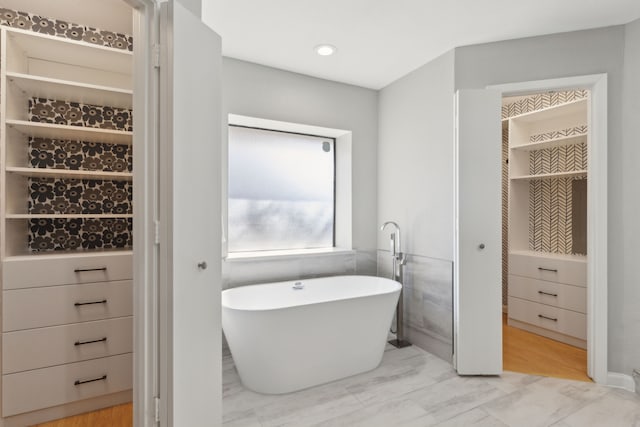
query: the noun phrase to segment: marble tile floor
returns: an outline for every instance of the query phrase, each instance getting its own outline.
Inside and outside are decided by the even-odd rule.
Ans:
[[[231,356],[227,354],[223,359],[223,426],[296,426],[364,426],[368,427],[415,426],[545,426],[568,427],[603,426],[640,427],[640,396],[626,391],[584,382],[506,372],[500,377],[458,377],[450,364],[414,346],[402,349],[396,349],[388,345],[381,364],[376,370],[287,395],[263,395],[249,391],[242,386]]]

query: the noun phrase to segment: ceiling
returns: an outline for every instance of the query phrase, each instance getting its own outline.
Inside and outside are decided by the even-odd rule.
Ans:
[[[223,55],[318,77],[375,89],[381,88],[436,57],[457,46],[622,24],[640,17],[640,0],[268,0],[203,0],[203,20],[222,36]],[[333,44],[338,50],[334,56],[319,57],[312,48],[323,43]]]

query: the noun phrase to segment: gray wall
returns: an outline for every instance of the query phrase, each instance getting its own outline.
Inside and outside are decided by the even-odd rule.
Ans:
[[[625,27],[621,26],[492,43],[456,49],[455,88],[482,88],[486,85],[601,73],[608,73],[608,182],[609,216],[608,237],[609,259],[608,263],[609,311],[609,371],[631,374],[630,355],[627,339],[634,322],[637,326],[638,315],[629,313],[631,304],[638,309],[638,299],[629,299],[630,294],[637,285],[637,273],[625,267],[625,257],[638,254],[637,242],[627,244],[629,253],[625,253],[625,240],[631,235],[625,228],[631,221],[633,215],[637,216],[637,190],[630,187],[630,183],[637,182],[637,163],[633,163],[627,153],[628,149],[634,151],[637,157],[637,137],[630,132],[624,139],[622,134],[623,103],[623,83],[631,86],[637,83],[638,68],[637,52],[638,46],[636,25],[628,27],[628,32],[637,40],[628,39],[626,53],[635,58],[625,65]],[[638,101],[625,94],[625,106]],[[632,191],[636,191],[634,201],[629,201]],[[627,80],[623,79],[623,68],[627,73]],[[637,339],[634,351],[637,357]]]
[[[199,17],[202,16],[202,0],[178,0],[179,2],[197,16]],[[163,0],[161,1],[165,1],[167,0]]]
[[[640,163],[640,134],[638,130],[638,121],[640,117],[640,19],[625,26],[624,74],[623,91],[623,137],[622,160],[623,180],[622,187],[624,240],[623,244],[624,252],[623,264],[624,302],[623,316],[624,328],[624,358],[622,362],[623,372],[628,374],[632,368],[640,369],[640,269],[637,264],[640,259],[640,246],[638,240],[640,236],[640,188],[638,184],[637,170]]]
[[[410,255],[405,270],[404,292],[406,333],[411,342],[449,361],[452,351],[452,269],[453,233],[453,112],[454,56],[452,50],[382,89],[379,96],[378,192],[378,223],[390,220],[397,221],[402,230],[402,250]],[[389,232],[378,234],[379,272],[386,272],[390,269]]]
[[[409,253],[452,261],[453,241],[453,174],[451,168],[453,164],[453,116],[454,56],[452,50],[382,89],[379,96],[379,113],[378,222],[390,220],[398,222],[403,232],[403,250]],[[388,249],[388,233],[379,233],[378,248]]]
[[[231,286],[265,280],[280,280],[331,274],[356,273],[376,274],[375,250],[376,246],[377,224],[375,214],[377,203],[377,110],[378,96],[377,91],[329,81],[229,58],[223,58],[223,116],[225,120],[229,113],[259,118],[348,130],[352,131],[353,245],[358,254],[281,259],[274,261],[236,261],[222,263],[226,286]],[[226,202],[227,157],[226,128],[223,137],[223,203]]]

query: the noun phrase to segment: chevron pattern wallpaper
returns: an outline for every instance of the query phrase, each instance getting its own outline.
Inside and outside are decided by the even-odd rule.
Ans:
[[[552,106],[583,99],[588,97],[588,90],[575,90],[573,91],[565,91],[549,93],[536,94],[519,100],[509,104],[503,105],[502,110],[502,118],[504,119],[529,112],[538,110]]]
[[[530,181],[529,216],[529,250],[568,254],[574,253],[572,243],[572,180],[587,178],[555,178]],[[587,170],[587,150],[586,141],[573,145],[530,151],[529,164],[529,174],[539,174],[583,170]],[[585,90],[570,91],[536,94],[502,106],[502,115],[503,119],[588,97],[589,93]],[[502,137],[502,231],[503,235],[502,254],[503,267],[502,274],[503,305],[507,305],[508,267],[508,157],[509,152],[508,127],[504,127]],[[562,137],[587,135],[587,125],[579,126],[530,136],[530,142],[540,142]]]
[[[508,233],[508,212],[509,194],[508,190],[509,186],[509,167],[508,162],[509,152],[508,141],[509,130],[507,125],[502,130],[502,160],[502,168],[501,172],[502,184],[502,267],[502,281],[503,285],[502,302],[503,306],[507,305],[508,298],[507,294],[508,272],[508,250],[509,246]]]

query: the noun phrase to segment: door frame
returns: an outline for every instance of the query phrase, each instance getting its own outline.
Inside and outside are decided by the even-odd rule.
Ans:
[[[159,395],[159,380],[158,321],[159,317],[158,268],[158,246],[156,242],[156,226],[159,215],[158,200],[158,71],[154,64],[155,46],[158,40],[157,5],[156,0],[123,0],[133,8],[133,37],[134,41],[133,70],[133,123],[135,131],[133,137],[133,179],[134,184],[133,233],[133,280],[134,284],[133,299],[134,326],[133,337],[133,408],[134,426],[156,426],[158,408],[155,397]]]
[[[607,218],[608,214],[607,197],[607,148],[608,144],[607,129],[608,125],[607,102],[607,74],[588,75],[544,80],[492,85],[486,88],[500,90],[503,96],[512,96],[551,91],[571,90],[580,88],[590,90],[590,101],[588,107],[590,125],[587,149],[589,182],[587,192],[587,342],[588,374],[596,383],[604,384],[608,383],[608,296],[607,259],[608,255],[607,238]]]

